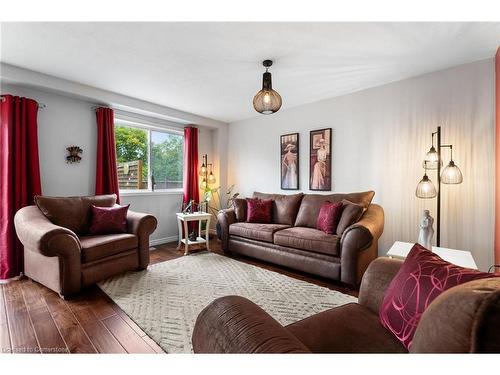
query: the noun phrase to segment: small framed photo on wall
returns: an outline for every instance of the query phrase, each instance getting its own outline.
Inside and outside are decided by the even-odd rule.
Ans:
[[[310,131],[310,168],[309,189],[319,191],[331,191],[332,183],[331,172],[332,138],[332,128],[327,128],[323,129]]]
[[[281,183],[281,189],[286,190],[299,190],[299,133],[293,133],[291,134],[281,135],[280,139]]]

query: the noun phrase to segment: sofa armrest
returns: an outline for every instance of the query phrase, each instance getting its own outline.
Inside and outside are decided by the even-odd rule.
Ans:
[[[376,259],[370,264],[365,273],[362,280],[358,300],[359,303],[367,307],[372,311],[377,314],[379,313],[379,309],[384,297],[384,295],[389,285],[399,270],[403,262],[402,260],[385,257],[381,257]]]
[[[341,281],[348,284],[355,285],[359,283],[363,274],[370,262],[377,257],[378,247],[378,240],[383,231],[384,225],[384,213],[382,207],[375,204],[371,204],[366,211],[360,221],[348,227],[343,233],[341,239]]]
[[[236,222],[236,216],[235,211],[232,207],[231,209],[227,209],[219,211],[217,218],[217,224],[220,229],[219,236],[219,240],[221,240],[221,248],[225,253],[229,251],[228,247],[229,233],[229,226]]]
[[[149,256],[149,237],[155,230],[157,226],[157,219],[153,215],[131,211],[129,210],[127,214],[127,222],[128,232],[137,236],[139,243],[138,253],[139,259],[139,269],[146,269],[149,264],[150,259]]]
[[[19,210],[15,215],[14,222],[18,238],[26,249],[38,252],[43,255],[51,257],[55,256],[64,257],[80,257],[81,246],[77,235],[69,229],[53,224],[50,220],[46,218],[40,210],[35,206],[28,206]]]
[[[192,338],[194,353],[311,353],[300,341],[257,305],[241,296],[227,296],[215,300],[200,313],[196,321]]]

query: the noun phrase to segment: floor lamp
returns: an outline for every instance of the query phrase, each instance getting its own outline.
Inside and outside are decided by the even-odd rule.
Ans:
[[[458,184],[462,183],[463,179],[462,173],[453,160],[453,146],[450,144],[441,144],[441,127],[437,126],[437,131],[432,133],[432,138],[431,147],[423,162],[424,171],[424,176],[418,184],[415,193],[418,198],[425,199],[431,199],[437,197],[437,220],[436,243],[437,247],[440,247],[441,203],[441,183],[446,184]],[[450,148],[450,161],[446,167],[441,171],[443,163],[442,162],[442,148]],[[437,189],[427,175],[427,170],[437,170]],[[436,147],[434,145],[434,136],[438,137]]]

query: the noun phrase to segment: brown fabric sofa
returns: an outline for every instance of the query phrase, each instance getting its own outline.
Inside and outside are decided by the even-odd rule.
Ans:
[[[192,339],[194,353],[407,353],[406,348],[387,330],[380,324],[378,312],[386,289],[400,268],[402,261],[388,258],[379,258],[371,263],[363,278],[358,303],[352,303],[328,310],[284,327],[251,301],[239,296],[227,296],[215,300],[200,313],[195,324]],[[473,281],[451,288],[443,293],[431,303],[423,315],[415,333],[410,353],[500,353],[500,277]]]
[[[88,229],[91,218],[91,205],[110,207],[116,204],[116,194],[108,195],[81,197],[34,197],[38,206],[27,206],[18,211],[15,216],[15,226],[18,237],[24,246],[24,274],[65,297],[78,292],[84,287],[124,271],[147,268],[149,261],[149,236],[156,229],[157,221],[154,216],[128,211],[127,220],[128,233],[88,236]]]
[[[246,209],[244,205],[233,209],[222,210],[218,215],[219,238],[224,252],[240,254],[352,285],[358,285],[369,263],[377,257],[378,247],[378,240],[383,231],[384,215],[382,207],[371,203],[374,191],[357,193],[321,195],[323,194],[297,194],[289,195],[254,193],[254,197],[265,199],[273,199],[273,224],[246,223]],[[316,229],[316,222],[321,206],[325,201],[340,202],[345,199],[361,205],[367,210],[358,222],[349,226],[341,233],[330,235]]]

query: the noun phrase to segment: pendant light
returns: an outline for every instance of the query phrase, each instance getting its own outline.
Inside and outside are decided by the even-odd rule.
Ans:
[[[456,165],[453,160],[452,150],[452,145],[449,145],[450,151],[450,161],[446,167],[444,169],[441,174],[441,182],[445,184],[459,184],[463,182],[463,178],[462,174],[460,170]]]
[[[272,66],[273,62],[270,60],[264,60],[262,65],[266,68],[266,72],[263,75],[263,80],[262,89],[254,97],[253,101],[253,105],[256,111],[263,114],[271,114],[277,112],[280,108],[282,104],[282,100],[279,93],[272,89],[272,82],[271,73],[267,70]]]

